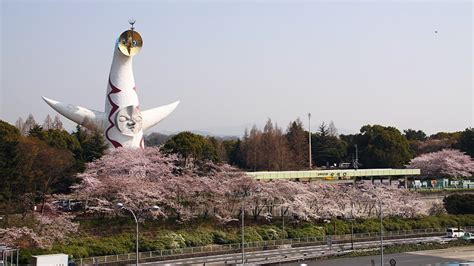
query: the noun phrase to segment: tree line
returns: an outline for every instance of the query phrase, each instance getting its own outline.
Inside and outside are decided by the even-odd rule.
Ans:
[[[5,215],[8,224],[8,215],[14,213],[21,213],[25,214],[35,206],[39,206],[39,211],[43,211],[45,200],[48,196],[54,193],[66,193],[70,191],[70,187],[78,181],[76,173],[84,171],[86,163],[101,157],[106,149],[105,142],[100,132],[91,131],[79,126],[71,133],[64,130],[59,117],[52,118],[48,115],[43,124],[39,125],[31,114],[25,121],[19,119],[14,126],[0,120],[0,178],[1,182],[0,191],[0,214]]]
[[[309,133],[304,127],[300,119],[290,122],[285,131],[269,119],[262,130],[255,126],[245,131],[242,138],[225,139],[209,136],[205,137],[189,132],[182,132],[173,136],[168,136],[156,133],[146,136],[146,140],[149,146],[156,146],[163,145],[164,152],[177,153],[187,159],[206,160],[217,162],[225,162],[244,170],[261,171],[303,170],[309,168],[309,139],[311,135],[311,163],[313,167],[388,168],[404,168],[414,158],[423,154],[441,151],[445,149],[458,149],[474,158],[474,128],[469,128],[459,132],[441,132],[428,136],[421,130],[408,129],[401,132],[396,127],[377,125],[364,125],[357,134],[338,134],[338,130],[332,121],[328,124],[324,123],[318,126],[316,132]]]
[[[401,168],[407,165],[415,156],[421,159],[413,161],[412,166],[424,162],[428,165],[434,160],[441,162],[447,153],[462,159],[468,163],[471,161],[454,152],[440,152],[449,149],[455,149],[474,157],[474,129],[468,128],[463,131],[450,133],[441,132],[428,136],[421,130],[407,129],[403,133],[394,127],[377,125],[367,125],[362,127],[359,133],[349,135],[339,134],[333,122],[320,124],[316,131],[309,134],[300,119],[290,122],[285,131],[269,119],[262,130],[254,126],[250,130],[246,130],[242,138],[230,138],[206,137],[188,132],[182,132],[172,137],[156,133],[146,136],[146,146],[161,146],[162,151],[169,153],[179,153],[183,159],[184,164],[208,161],[228,163],[243,170],[255,171],[270,170],[303,170],[309,168],[309,158],[308,145],[310,136],[312,152],[311,160],[313,167],[332,167],[346,163],[344,167],[375,168],[389,167]],[[67,193],[72,185],[77,182],[77,174],[85,169],[85,164],[101,157],[107,148],[100,132],[88,130],[79,126],[71,133],[64,130],[60,118],[47,116],[42,124],[36,122],[32,114],[25,120],[19,119],[14,126],[0,120],[0,179],[2,183],[0,190],[0,214],[21,213],[41,203],[51,193]],[[446,173],[459,173],[451,169],[458,166],[444,161]],[[440,151],[439,155],[425,156],[421,155]],[[463,167],[470,172],[471,167]],[[356,164],[356,148],[358,160]],[[427,168],[427,173],[433,169]]]

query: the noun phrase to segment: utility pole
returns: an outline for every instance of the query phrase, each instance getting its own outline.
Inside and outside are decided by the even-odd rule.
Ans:
[[[358,168],[358,163],[359,165],[358,160],[358,145],[356,144],[354,145],[356,153],[355,157],[354,166],[355,170],[359,169]]]
[[[378,198],[380,210],[380,242],[381,248],[380,246],[381,252],[381,266],[385,265],[384,264],[384,258],[383,241],[383,218],[382,205],[382,201]]]
[[[241,214],[241,218],[242,222],[241,227],[242,225],[241,232],[241,241],[242,259],[242,265],[245,265],[245,261],[244,244],[245,244],[244,239],[244,220],[245,216],[244,211],[244,203],[242,200]]]
[[[311,113],[308,113],[308,125],[309,131],[308,129],[309,141],[309,169],[312,169],[312,159],[311,142]]]

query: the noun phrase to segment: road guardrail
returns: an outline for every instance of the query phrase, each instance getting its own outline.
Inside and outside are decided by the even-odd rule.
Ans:
[[[241,251],[241,243],[233,243],[224,245],[213,245],[194,247],[188,247],[176,249],[168,249],[152,251],[139,252],[139,260],[147,261],[154,260],[165,260],[171,257],[189,257],[195,255],[203,256],[206,255],[232,253]],[[308,236],[308,237],[250,242],[244,243],[244,248],[254,250],[266,248],[276,248],[283,245],[299,246],[308,245],[326,245],[325,236]],[[129,253],[125,254],[109,255],[75,259],[76,265],[84,266],[88,265],[109,264],[131,262],[136,261],[136,253]],[[384,238],[391,239],[398,239],[425,236],[438,236],[446,234],[446,228],[430,228],[426,229],[401,230],[397,231],[385,231],[383,234]],[[352,235],[353,242],[359,242],[377,239],[381,236],[379,232],[373,232],[369,233],[358,233]],[[332,235],[332,243],[338,243],[351,242],[351,234],[345,234],[343,235]],[[467,232],[474,232],[474,226],[464,226],[463,229]]]

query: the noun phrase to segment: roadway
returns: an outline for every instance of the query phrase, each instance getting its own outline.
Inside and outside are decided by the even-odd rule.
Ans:
[[[329,255],[342,254],[351,252],[351,243],[345,243],[343,244],[333,244],[331,250],[327,245],[312,246],[292,248],[247,252],[245,254],[246,263],[255,265],[296,261],[301,260],[315,259],[328,256]],[[188,265],[219,264],[237,264],[241,263],[241,253],[234,253],[232,254],[228,254],[189,258],[155,262],[141,263],[143,265],[171,265],[184,264]],[[388,245],[397,244],[423,243],[432,242],[444,242],[454,240],[443,237],[436,236],[434,237],[424,237],[401,239],[396,239],[384,240],[384,246]],[[380,246],[380,241],[376,241],[354,242],[354,249],[376,249]]]
[[[467,246],[465,247],[459,247],[443,249],[419,251],[394,254],[386,254],[384,257],[384,265],[390,265],[389,262],[393,258],[396,262],[396,266],[419,266],[436,265],[438,266],[443,265],[447,266],[450,265],[454,266],[464,262],[471,262],[471,264],[467,263],[462,265],[466,265],[474,266],[474,246]],[[303,263],[309,266],[344,266],[348,265],[355,266],[371,266],[373,261],[378,266],[380,263],[380,255],[376,256],[369,256],[346,258],[326,260],[316,260],[300,262],[286,263],[281,265],[290,266],[299,266]]]

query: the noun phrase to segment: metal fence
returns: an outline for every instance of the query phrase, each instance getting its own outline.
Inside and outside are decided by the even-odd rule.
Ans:
[[[153,251],[139,252],[139,259],[145,261],[152,259],[159,260],[169,259],[173,257],[197,255],[206,255],[230,253],[241,251],[241,243],[233,243],[224,245],[213,245],[194,247],[190,247],[175,249],[169,249]],[[285,245],[325,245],[326,242],[323,236],[310,236],[300,238],[272,240],[253,242],[248,242],[244,243],[244,249],[253,249],[272,248]],[[446,228],[431,228],[427,229],[421,229],[390,231],[385,231],[383,234],[384,238],[391,239],[416,237],[419,236],[438,236],[446,234]],[[127,254],[120,254],[76,259],[75,263],[82,266],[109,263],[116,263],[136,260],[136,253],[129,253]],[[380,232],[372,232],[370,233],[361,233],[353,234],[351,239],[351,234],[339,235],[333,235],[331,240],[335,243],[340,243],[352,241],[357,242],[366,241],[380,238]],[[474,226],[461,227],[466,231],[474,231]]]

